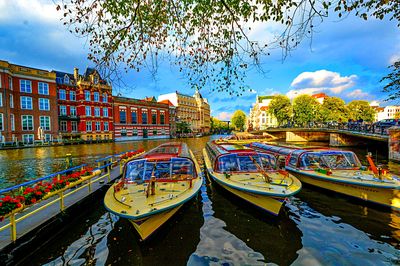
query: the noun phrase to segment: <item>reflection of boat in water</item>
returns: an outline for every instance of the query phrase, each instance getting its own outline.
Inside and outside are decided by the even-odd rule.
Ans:
[[[299,192],[301,188],[301,184],[299,180],[285,171],[277,169],[277,165],[275,157],[265,153],[257,152],[249,148],[239,145],[227,143],[216,143],[215,141],[207,143],[203,153],[207,170],[212,179],[224,188],[235,195],[277,216],[285,199]]]
[[[165,143],[139,157],[126,163],[124,170],[122,179],[111,187],[107,192],[104,201],[106,209],[119,216],[128,219],[134,226],[143,240],[150,236],[153,232],[169,219],[186,202],[195,196],[201,187],[202,180],[198,175],[200,169],[197,161],[191,151],[187,148],[186,144],[180,143]]]
[[[302,148],[284,147],[260,143],[253,143],[249,146],[259,151],[270,153],[278,157],[284,156],[286,160],[285,168],[305,183],[326,189],[367,201],[380,204],[392,208],[396,210],[400,210],[400,178],[389,173],[388,171],[375,167],[370,156],[368,159],[370,163],[370,170],[362,166],[357,157],[352,151],[346,151],[322,148]]]

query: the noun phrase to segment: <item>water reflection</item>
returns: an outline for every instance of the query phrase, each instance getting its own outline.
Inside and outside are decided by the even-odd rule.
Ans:
[[[293,198],[292,203],[287,205],[291,212],[291,217],[303,234],[302,239],[303,248],[297,252],[299,256],[293,263],[293,265],[345,265],[349,264],[356,265],[399,265],[400,251],[388,244],[384,242],[373,240],[370,233],[367,233],[356,228],[351,225],[346,223],[338,216],[327,216],[314,209],[307,203],[299,199]],[[349,209],[346,211],[351,212]]]

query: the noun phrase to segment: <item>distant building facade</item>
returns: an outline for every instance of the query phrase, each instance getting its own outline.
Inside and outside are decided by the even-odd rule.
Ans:
[[[172,137],[176,137],[177,129],[177,116],[176,107],[168,100],[163,100],[159,102],[162,103],[168,104],[169,108],[169,128],[170,136]]]
[[[66,73],[55,71],[57,78],[58,108],[59,114],[59,125],[61,137],[71,139],[80,138],[86,141],[99,140],[112,140],[113,138],[112,88],[106,81],[101,78],[99,73],[94,69],[88,67],[83,75],[79,75],[79,71],[76,67],[73,74]]]
[[[385,119],[391,119],[395,118],[395,114],[398,113],[400,113],[400,106],[396,105],[392,105],[392,106],[381,107],[376,109],[377,112],[376,119],[378,121]]]
[[[0,60],[0,143],[10,142],[20,142],[26,144],[32,144],[36,141],[50,142],[56,139],[58,135],[57,107],[55,74],[46,70],[37,69],[13,64]]]
[[[154,97],[148,98],[144,100],[135,99],[123,97],[114,97],[113,101],[114,123],[114,140],[119,141],[168,138],[170,137],[169,118],[169,105],[164,103],[157,102]]]
[[[161,102],[167,100],[169,100],[176,108],[176,114],[177,122],[185,122],[189,124],[192,132],[197,133],[204,133],[209,134],[211,125],[210,114],[210,106],[207,99],[203,98],[199,91],[197,89],[193,96],[180,93],[177,91],[173,93],[165,94],[159,96],[157,101]]]
[[[274,97],[275,96],[260,96],[256,95],[256,101],[250,111],[249,117],[247,121],[247,126],[248,130],[261,130],[265,129],[269,127],[274,127],[278,126],[277,120],[276,119],[274,115],[268,112],[270,103]]]

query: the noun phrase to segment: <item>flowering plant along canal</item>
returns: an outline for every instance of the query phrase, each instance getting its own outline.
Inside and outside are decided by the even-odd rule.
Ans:
[[[59,234],[19,261],[23,265],[184,265],[261,265],[272,263],[283,265],[400,265],[400,213],[377,206],[371,205],[343,196],[304,185],[300,193],[288,199],[279,216],[274,217],[233,196],[205,177],[200,196],[188,203],[147,241],[141,242],[135,234],[131,223],[108,212],[104,208],[102,195],[98,198],[90,209],[59,230]],[[6,187],[49,174],[65,168],[65,155],[71,153],[74,165],[94,163],[96,159],[130,150],[147,150],[169,140],[82,145],[0,151],[0,172],[1,186]],[[202,165],[201,152],[210,137],[181,139],[187,144]],[[388,153],[377,147],[364,147],[351,150],[356,151],[360,159],[364,159],[368,151],[381,156]],[[390,168],[396,172],[397,165],[391,164]],[[385,161],[386,157],[379,157],[379,161]]]

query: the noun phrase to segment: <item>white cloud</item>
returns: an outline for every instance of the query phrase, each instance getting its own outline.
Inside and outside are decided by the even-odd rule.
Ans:
[[[400,52],[396,54],[394,54],[392,55],[389,60],[390,65],[393,65],[395,62],[400,61]]]
[[[291,90],[285,94],[291,99],[295,98],[300,95],[304,94],[311,95],[321,92],[323,90],[316,88],[305,88],[307,89]]]
[[[61,12],[56,10],[56,6],[59,1],[45,0],[0,0],[0,22],[20,22],[21,20],[26,21],[39,21],[47,23],[51,22],[55,23],[59,23],[59,20],[62,16]]]
[[[364,99],[369,96],[369,94],[365,92],[364,92],[360,89],[355,89],[357,90],[353,90],[353,91],[348,93],[347,96],[351,98],[360,99]]]
[[[313,72],[304,72],[299,75],[292,81],[291,86],[292,90],[295,90],[299,92],[303,90],[307,92],[308,91],[312,93],[323,92],[330,92],[334,94],[338,94],[349,88],[353,87],[355,84],[357,79],[357,75],[344,76],[342,77],[339,72],[334,72],[326,70],[320,70]]]
[[[231,113],[226,112],[223,112],[219,113],[216,117],[217,119],[225,121],[230,121],[231,118],[233,114]]]

